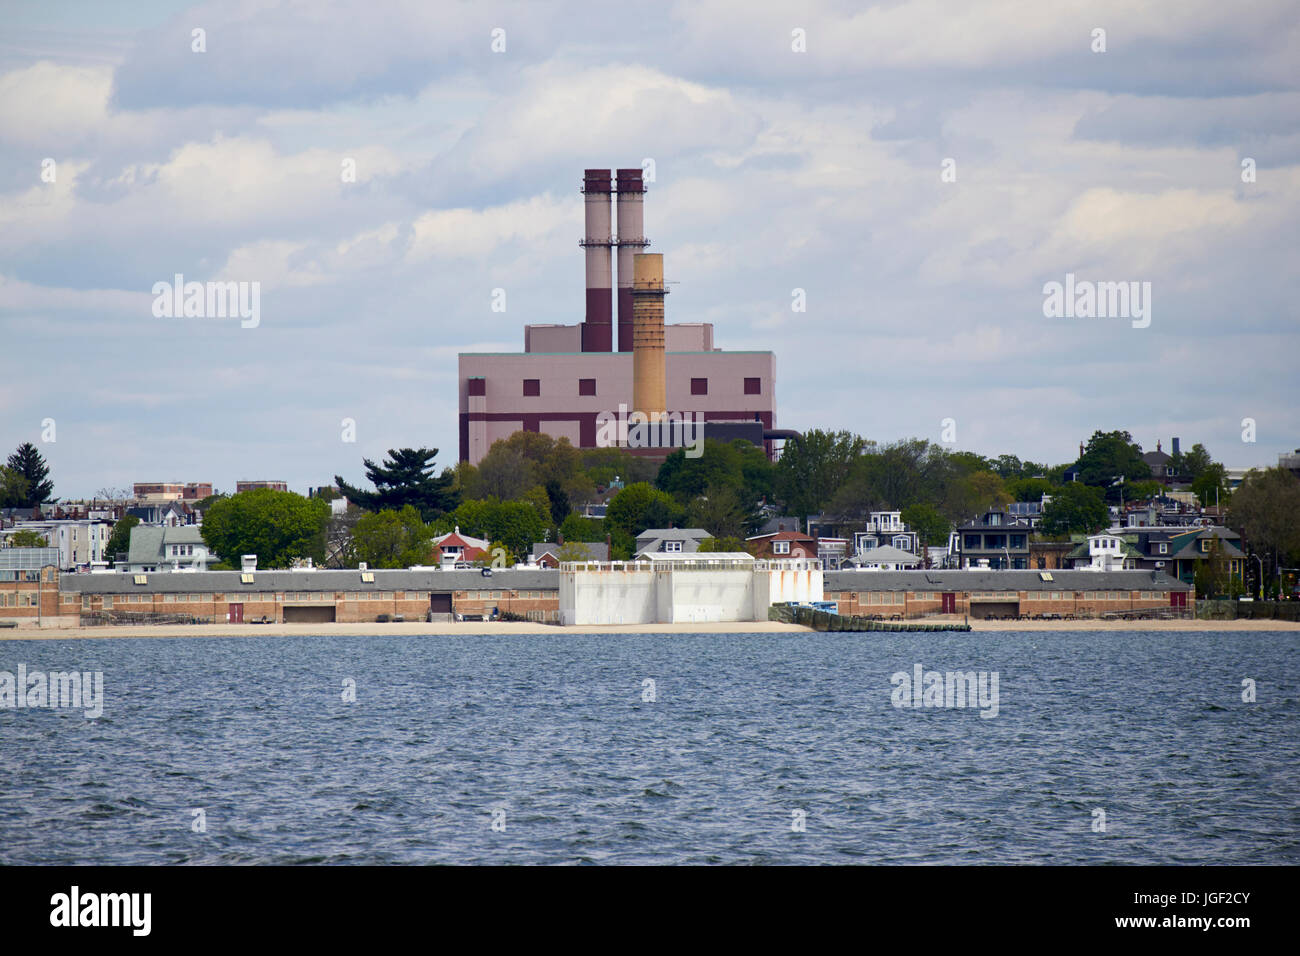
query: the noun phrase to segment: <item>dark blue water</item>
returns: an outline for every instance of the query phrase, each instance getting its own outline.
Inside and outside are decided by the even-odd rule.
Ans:
[[[964,634],[654,635],[193,639],[0,642],[0,669],[103,670],[106,702],[100,720],[67,710],[0,710],[0,863],[1300,863],[1300,635],[1293,633],[982,633]],[[929,669],[998,671],[1001,708],[992,720],[973,709],[896,709],[889,675],[918,663]],[[1257,703],[1242,703],[1242,678],[1257,681]],[[357,703],[341,700],[346,678],[356,680]],[[195,808],[206,813],[206,833],[192,832]],[[645,678],[654,679],[657,701],[642,702]],[[806,813],[806,831],[793,833],[794,809]],[[1094,809],[1105,810],[1106,832],[1094,832]],[[504,833],[492,830],[494,809],[504,810]]]

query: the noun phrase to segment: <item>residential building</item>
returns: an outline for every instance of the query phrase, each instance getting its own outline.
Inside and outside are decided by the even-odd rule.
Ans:
[[[634,555],[638,558],[655,553],[696,553],[704,540],[711,537],[708,531],[698,528],[678,529],[647,529],[637,536]]]
[[[454,566],[458,562],[471,562],[478,561],[490,555],[491,542],[461,533],[457,525],[453,531],[433,539],[435,560],[444,567]]]
[[[131,529],[127,568],[130,573],[147,573],[173,570],[184,571],[204,571],[217,560],[203,540],[200,527],[196,525],[162,526],[137,525]]]
[[[52,519],[48,520],[18,520],[0,532],[0,540],[8,540],[17,531],[32,531],[44,538],[49,546],[59,551],[59,566],[61,570],[73,570],[79,567],[88,567],[91,563],[105,560],[104,551],[112,531],[112,522],[87,519]]]
[[[781,531],[757,535],[746,538],[746,546],[753,555],[760,558],[787,559],[801,558],[814,560],[817,556],[817,540],[798,531]]]
[[[951,539],[950,549],[956,556],[958,568],[1029,569],[1031,524],[1027,518],[1010,515],[1004,507],[993,506],[982,515],[956,528]]]
[[[858,553],[853,559],[852,567],[862,570],[873,570],[894,571],[914,569],[922,566],[923,560],[921,555],[889,545],[877,546]]]
[[[531,560],[534,565],[557,570],[563,560],[602,561],[610,561],[610,548],[608,542],[545,542],[533,544],[531,551]],[[561,557],[562,551],[566,557]]]
[[[0,621],[19,623],[68,624],[67,620],[59,620],[59,564],[61,557],[58,547],[40,548],[0,548]]]
[[[900,511],[882,511],[870,513],[864,530],[854,532],[854,548],[855,562],[863,557],[874,548],[889,547],[919,555],[920,551],[919,533],[908,529],[902,520]]]
[[[287,483],[283,481],[267,480],[245,480],[236,482],[236,493],[240,493],[260,489],[268,489],[278,491],[287,491]]]

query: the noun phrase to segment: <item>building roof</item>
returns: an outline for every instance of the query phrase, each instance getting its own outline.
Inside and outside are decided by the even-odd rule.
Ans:
[[[864,551],[854,559],[853,564],[888,564],[909,563],[919,565],[921,561],[920,557],[912,552],[890,546],[882,546]]]
[[[583,553],[579,560],[605,560],[607,545],[603,542],[592,542],[566,541],[563,545],[556,542],[544,542],[534,543],[531,547],[531,555],[534,559],[538,559],[545,555],[550,554],[558,560],[560,551],[569,547]]]
[[[432,591],[526,589],[546,590],[558,588],[559,572],[551,569],[533,569],[500,569],[485,577],[480,570],[390,570],[380,569],[364,572],[358,570],[258,571],[252,574],[252,583],[244,584],[240,571],[158,572],[145,574],[146,585],[134,585],[135,573],[64,574],[60,580],[61,591],[118,594],[135,592],[178,593],[219,593],[230,600],[242,593],[273,591]],[[362,581],[362,574],[373,575],[374,581]]]
[[[0,548],[0,570],[39,570],[46,566],[52,565],[57,568],[60,563],[60,550],[56,547],[34,548],[20,547]]]
[[[779,531],[770,533],[757,535],[745,538],[746,541],[765,540],[792,540],[807,541],[815,544],[816,539],[806,534],[796,531]]]
[[[695,528],[683,529],[648,529],[636,537],[636,553],[653,552],[660,552],[664,542],[671,541],[682,542],[682,552],[695,553],[700,542],[711,536],[707,530]]]
[[[1028,571],[1024,570],[980,570],[881,571],[866,575],[852,571],[829,571],[824,573],[824,587],[828,591],[860,589],[866,583],[871,590],[942,591],[1024,591],[1161,590],[1188,591],[1192,586],[1170,577],[1161,571],[1141,570],[1096,571],[1074,570]],[[1049,575],[1051,580],[1044,580],[1042,575]]]

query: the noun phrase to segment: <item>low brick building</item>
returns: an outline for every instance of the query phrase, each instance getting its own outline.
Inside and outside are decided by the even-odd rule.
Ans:
[[[836,601],[841,614],[903,619],[934,614],[959,614],[974,618],[1054,615],[1085,618],[1191,608],[1194,602],[1191,586],[1159,572],[1139,570],[1109,571],[952,571],[842,571],[825,573],[825,598]]]
[[[59,611],[60,551],[55,547],[41,548],[0,548],[0,622],[11,622],[18,624],[54,623]]]

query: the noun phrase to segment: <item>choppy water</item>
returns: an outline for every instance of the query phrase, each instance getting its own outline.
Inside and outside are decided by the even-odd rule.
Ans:
[[[1295,633],[979,633],[967,634],[672,635],[293,638],[0,642],[0,669],[101,670],[105,681],[105,714],[92,722],[76,711],[0,710],[0,863],[1300,863],[1300,640]],[[889,677],[918,663],[929,669],[998,671],[1000,713],[988,720],[973,709],[896,709]],[[1242,678],[1257,681],[1257,703],[1242,703]],[[207,833],[192,832],[195,808],[205,811]],[[347,678],[356,680],[357,703],[341,700]],[[792,832],[795,809],[806,812],[806,832]],[[1106,832],[1093,832],[1096,808],[1105,810]],[[494,809],[504,809],[504,833],[492,830]],[[657,700],[642,701],[650,678]]]

